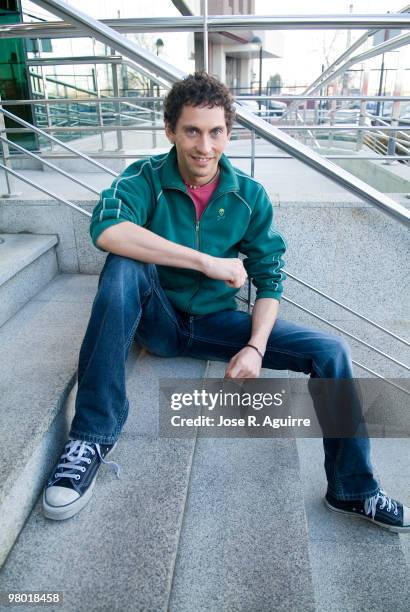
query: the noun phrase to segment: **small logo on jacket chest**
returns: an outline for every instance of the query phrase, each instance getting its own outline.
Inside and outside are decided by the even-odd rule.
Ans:
[[[225,218],[225,209],[223,208],[219,208],[217,216],[217,221],[219,221]]]

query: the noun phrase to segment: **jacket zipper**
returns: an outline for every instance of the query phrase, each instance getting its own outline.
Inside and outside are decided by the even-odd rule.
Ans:
[[[194,209],[195,219],[195,244],[198,251],[200,250],[200,242],[199,233],[200,221],[196,219],[196,208],[194,203],[190,195],[186,192],[179,188],[175,187],[174,189],[178,190],[188,196],[192,204]],[[187,314],[192,314],[190,310],[191,305],[194,298],[198,292],[200,287],[201,277],[201,272],[198,272],[198,283],[197,287],[194,292],[191,296],[188,302],[187,307]],[[234,192],[234,190],[229,190],[231,191],[224,192],[218,195],[215,199],[211,199],[208,203],[203,213],[202,218],[205,214],[212,203],[213,203],[223,195]]]

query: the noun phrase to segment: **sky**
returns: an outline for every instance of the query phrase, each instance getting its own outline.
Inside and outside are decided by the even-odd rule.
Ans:
[[[269,76],[279,72],[286,83],[290,85],[307,85],[320,73],[325,52],[330,63],[346,48],[348,33],[344,30],[333,31],[323,30],[309,31],[297,30],[293,31],[267,32],[265,40],[268,49],[277,47],[276,41],[278,36],[282,39],[281,48],[283,52],[283,57],[263,61],[263,82],[267,81]],[[288,0],[284,3],[271,0],[255,0],[255,13],[261,15],[346,14],[350,12],[358,14],[381,14],[397,11],[405,5],[405,0],[310,0],[307,7],[306,0]],[[86,11],[96,18],[116,18],[120,10],[120,17],[147,16],[170,16],[179,14],[170,0],[156,0],[150,3],[149,13],[146,0],[118,0],[114,3],[110,0],[87,0]],[[145,43],[152,45],[159,35],[166,43],[162,53],[163,58],[187,72],[193,69],[194,63],[188,60],[188,35],[183,33],[162,34],[144,34]],[[47,13],[41,8],[27,0],[23,0],[23,6],[27,12],[46,17]],[[84,11],[84,0],[65,0],[71,5]],[[363,32],[352,29],[351,36],[352,43]],[[372,65],[380,64],[380,59],[372,60]],[[256,73],[259,69],[256,60],[253,67]],[[394,55],[389,53],[394,61]]]

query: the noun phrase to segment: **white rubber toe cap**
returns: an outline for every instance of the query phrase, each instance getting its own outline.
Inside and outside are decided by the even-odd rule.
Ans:
[[[406,527],[410,527],[410,508],[405,506],[403,506],[403,526]]]
[[[58,486],[52,486],[47,489],[45,493],[45,499],[46,503],[52,506],[57,507],[64,506],[73,502],[80,497],[79,493],[70,488]]]

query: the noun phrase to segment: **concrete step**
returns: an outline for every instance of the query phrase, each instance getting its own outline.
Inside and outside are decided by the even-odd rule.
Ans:
[[[408,534],[395,534],[376,527],[365,521],[331,512],[325,507],[322,500],[326,485],[325,473],[323,467],[323,451],[322,440],[298,438],[297,442],[301,471],[301,476],[309,535],[308,546],[311,562],[317,612],[337,611],[380,610],[390,609],[399,612],[408,611],[409,587],[410,538]],[[372,439],[372,460],[378,478],[387,494],[409,506],[410,502],[408,474],[410,469],[410,439]]]
[[[202,361],[182,358],[166,360],[138,352],[133,345],[127,364],[127,390],[130,403],[129,415],[112,458],[121,468],[120,480],[104,465],[100,471],[92,500],[79,514],[69,520],[56,523],[43,517],[39,498],[0,574],[0,590],[16,590],[32,584],[36,589],[52,589],[64,592],[64,604],[58,608],[63,611],[108,610],[167,610],[173,571],[185,506],[195,440],[162,438],[158,434],[158,413],[159,407],[158,378],[202,378],[207,364]],[[67,422],[72,420],[75,388],[70,396],[66,413]],[[21,571],[22,563],[25,567],[24,576]]]
[[[0,420],[2,424],[2,441],[0,448],[0,564],[5,558],[26,520],[44,484],[44,480],[65,440],[68,426],[62,407],[75,381],[78,352],[89,316],[97,284],[97,276],[59,275],[53,280],[0,328],[0,344],[2,348],[0,356]]]
[[[10,318],[58,273],[57,257],[55,248],[59,238],[55,235],[37,235],[21,233],[19,234],[0,234],[0,326]]]
[[[315,610],[315,603],[309,556],[307,525],[295,438],[251,439],[233,439],[198,438],[194,453],[188,494],[174,574],[169,608],[170,612],[213,611],[228,610],[268,612],[279,610],[306,611]],[[211,363],[207,374],[208,378],[217,378],[224,374],[225,364]],[[263,377],[285,377],[287,373],[264,370]]]

